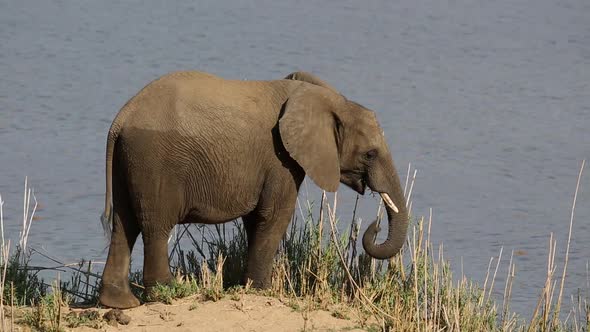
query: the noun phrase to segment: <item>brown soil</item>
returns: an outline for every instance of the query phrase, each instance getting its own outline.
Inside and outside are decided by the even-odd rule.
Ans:
[[[101,321],[99,331],[245,331],[363,331],[350,313],[344,314],[352,317],[346,318],[336,318],[344,316],[336,312],[344,312],[333,307],[330,311],[320,310],[295,310],[289,306],[287,302],[275,298],[249,294],[245,294],[236,299],[225,298],[216,302],[210,301],[202,301],[192,297],[176,301],[170,305],[154,303],[122,311],[131,318],[128,325],[117,324],[113,326]],[[66,331],[98,331],[89,327],[79,327],[74,329],[65,328]],[[78,314],[86,309],[65,309],[64,316],[72,311]],[[97,310],[102,318],[110,309],[90,309]],[[27,327],[19,326],[19,331],[28,331]]]

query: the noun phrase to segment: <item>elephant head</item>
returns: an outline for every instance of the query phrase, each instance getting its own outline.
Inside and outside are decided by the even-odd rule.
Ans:
[[[295,80],[302,81],[327,88],[335,92],[337,92],[337,90],[329,84],[323,80],[312,74],[308,72],[298,71],[300,72],[294,72],[286,76],[285,79]]]
[[[328,84],[308,73],[295,73],[286,77],[292,79],[299,79],[313,84],[302,83],[291,95],[285,104],[282,116],[279,121],[279,128],[282,142],[289,154],[318,186],[327,191],[333,192],[337,190],[339,183],[343,183],[360,194],[364,194],[366,187],[380,194],[384,201],[389,221],[388,237],[382,244],[374,244],[375,236],[379,230],[376,222],[370,225],[363,237],[363,245],[366,252],[374,258],[383,259],[389,258],[397,254],[405,242],[408,223],[408,215],[403,192],[397,172],[382,130],[379,125],[374,112],[344,97]]]

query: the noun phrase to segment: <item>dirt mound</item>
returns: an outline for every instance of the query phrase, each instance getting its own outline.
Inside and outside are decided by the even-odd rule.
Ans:
[[[122,312],[130,319],[127,325],[116,324],[114,319],[109,323],[103,320],[99,325],[99,331],[221,331],[338,331],[362,331],[354,320],[344,318],[340,311],[310,310],[296,310],[277,298],[249,294],[245,294],[237,298],[226,297],[218,301],[202,301],[195,297],[191,297],[176,301],[169,305],[158,303],[148,304]],[[116,316],[110,309],[89,309],[96,312],[95,317]],[[77,328],[65,328],[69,331],[98,331],[85,325]],[[88,309],[65,309],[77,316],[88,311]],[[21,331],[25,331],[29,328],[21,326]]]

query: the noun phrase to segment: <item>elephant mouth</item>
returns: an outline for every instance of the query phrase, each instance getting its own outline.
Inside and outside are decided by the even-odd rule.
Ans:
[[[367,186],[367,182],[366,177],[362,172],[358,171],[343,171],[341,174],[341,182],[349,187],[361,195],[364,195]]]

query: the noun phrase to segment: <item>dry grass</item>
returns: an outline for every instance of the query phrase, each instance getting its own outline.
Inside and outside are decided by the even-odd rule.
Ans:
[[[454,276],[444,256],[443,245],[434,246],[431,241],[432,210],[427,218],[414,219],[402,254],[388,261],[376,261],[357,250],[360,222],[353,213],[353,224],[343,233],[338,233],[337,194],[330,204],[323,194],[318,206],[308,201],[293,221],[282,243],[274,264],[271,289],[263,293],[284,299],[306,319],[312,310],[319,309],[331,310],[333,314],[353,320],[361,327],[369,330],[402,331],[590,331],[590,306],[587,295],[573,298],[569,312],[563,312],[563,289],[566,275],[570,244],[568,240],[565,256],[562,261],[561,276],[556,276],[559,262],[556,256],[556,242],[551,234],[548,246],[547,277],[532,317],[526,321],[509,310],[515,273],[513,254],[506,260],[503,247],[497,256],[490,259],[487,275],[483,285],[477,285],[463,276]],[[228,296],[237,301],[246,293],[257,292],[248,287],[238,287],[240,272],[245,265],[246,235],[240,223],[235,223],[233,228],[228,225],[207,228],[199,225],[184,225],[173,239],[171,259],[172,267],[179,279],[171,285],[160,287],[155,299],[169,304],[177,298],[198,294],[201,300],[216,300]],[[90,301],[95,300],[97,275],[91,273],[90,265],[73,266],[60,263],[59,267],[68,266],[78,275],[68,284],[54,287],[55,291],[40,298],[65,305],[73,299]],[[4,243],[3,236],[2,253],[1,305],[10,305],[16,297],[7,291],[15,281],[7,278],[10,242]],[[503,298],[495,299],[492,295],[499,286],[496,281],[499,268],[508,259],[508,273],[503,289]],[[60,330],[64,324],[58,313],[44,320],[57,323],[45,324],[45,330]],[[406,188],[407,205],[411,209],[411,194],[416,173],[409,170]],[[573,229],[575,204],[584,166],[583,162],[579,175],[571,212],[569,237]],[[0,310],[2,329],[8,331],[12,330],[14,315],[4,316],[4,310]],[[181,237],[193,244],[192,250],[183,251],[178,244]],[[130,278],[139,284],[140,275],[135,273]],[[47,308],[35,309],[39,316]],[[381,205],[377,212],[378,217],[382,215]],[[33,216],[24,214],[28,220]]]

